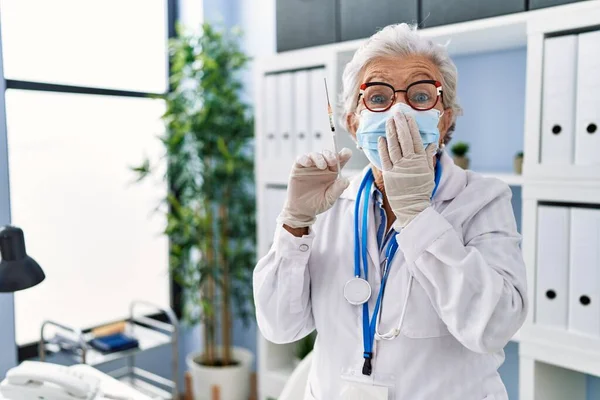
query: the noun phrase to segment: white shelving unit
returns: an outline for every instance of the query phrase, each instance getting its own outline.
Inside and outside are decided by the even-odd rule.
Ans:
[[[421,30],[421,34],[447,46],[451,56],[481,53],[527,47],[527,72],[524,141],[525,161],[523,175],[485,171],[481,173],[506,181],[509,186],[522,188],[523,251],[527,266],[530,310],[534,309],[536,265],[536,216],[538,201],[579,202],[600,204],[600,168],[573,166],[550,167],[539,164],[541,89],[543,42],[544,36],[567,31],[576,31],[600,26],[600,0],[582,2],[539,10]],[[341,91],[341,72],[363,41],[357,40],[286,52],[258,60],[256,66],[256,167],[259,256],[265,254],[272,242],[275,218],[283,205],[289,172],[295,156],[294,147],[311,150],[333,147],[324,106],[302,111],[296,103],[292,116],[280,111],[281,103],[269,82],[292,73],[292,85],[306,77],[293,75],[299,71],[307,70],[310,78],[327,79],[333,107],[337,104],[335,96]],[[582,372],[600,376],[600,339],[543,329],[533,324],[533,311],[531,311],[525,325],[512,341],[520,341],[520,400],[585,400],[585,377]],[[269,342],[259,335],[258,352],[258,381],[259,399],[277,398],[293,368],[293,344],[278,345]],[[349,176],[358,173],[368,163],[363,155],[354,150],[354,155],[344,171]],[[338,146],[356,149],[355,145],[336,120]],[[294,131],[291,124],[287,125],[286,118],[297,118],[298,114],[310,121],[304,131]],[[277,122],[286,125],[286,137],[275,144],[272,132]],[[324,100],[324,86],[323,93],[309,94],[311,101]]]
[[[503,181],[510,186],[522,186],[524,182],[523,175],[513,174],[515,173],[497,172],[483,172],[482,170],[481,174],[485,176],[495,178]]]
[[[539,202],[549,202],[579,204],[592,204],[600,207],[600,164],[595,166],[571,165],[549,165],[540,163],[541,140],[543,55],[545,38],[568,33],[575,33],[596,30],[600,27],[600,2],[595,1],[578,4],[582,7],[564,8],[561,14],[535,14],[528,24],[528,47],[525,128],[525,161],[524,165],[523,214],[524,256],[527,267],[528,283],[531,310],[521,331],[520,362],[520,400],[560,400],[564,399],[581,400],[587,399],[585,374],[600,376],[600,336],[583,335],[566,329],[555,329],[536,324],[535,301],[537,268],[538,206]]]

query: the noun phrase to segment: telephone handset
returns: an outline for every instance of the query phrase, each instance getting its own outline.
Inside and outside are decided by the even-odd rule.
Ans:
[[[94,399],[99,389],[100,381],[97,377],[87,376],[68,367],[47,363],[30,361],[26,361],[8,372],[5,379],[0,386],[0,393],[6,400],[30,400],[34,399],[55,400],[87,400]]]

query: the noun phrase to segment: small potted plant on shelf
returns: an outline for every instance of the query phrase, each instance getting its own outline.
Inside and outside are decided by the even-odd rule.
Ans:
[[[515,156],[514,163],[514,169],[516,174],[520,175],[522,174],[523,158],[524,153],[521,151],[522,152],[518,152]]]
[[[191,376],[194,399],[210,399],[217,395],[220,399],[247,400],[250,396],[250,372],[254,356],[249,350],[232,345],[232,326],[235,316],[248,323],[252,315],[252,271],[255,264],[255,211],[253,153],[253,122],[249,107],[240,98],[240,73],[250,59],[240,50],[238,32],[220,31],[205,22],[198,33],[179,33],[169,44],[171,67],[169,93],[164,96],[166,111],[163,116],[166,129],[160,140],[165,150],[166,174],[147,160],[135,169],[142,179],[157,171],[168,188],[168,194],[163,200],[166,217],[165,233],[170,241],[170,269],[175,281],[182,289],[183,322],[189,325],[201,323],[203,349],[188,355],[186,361]]]
[[[464,142],[457,142],[450,148],[454,156],[453,158],[456,165],[464,169],[469,169],[469,160],[467,155],[469,148],[469,144]]]

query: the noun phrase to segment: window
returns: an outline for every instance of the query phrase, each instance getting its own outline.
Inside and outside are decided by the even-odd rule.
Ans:
[[[167,88],[167,5],[165,0],[1,0],[2,13],[1,18],[5,77],[11,80],[28,81],[154,93],[164,93]]]
[[[147,156],[157,160],[163,150],[157,137],[165,129],[160,118],[165,109],[164,102],[151,96],[168,89],[167,39],[174,26],[174,4],[165,0],[0,0],[2,44],[7,85],[6,104],[12,224],[23,227],[29,252],[40,264],[48,277],[44,283],[15,295],[16,344],[23,346],[38,341],[41,322],[48,319],[82,328],[88,328],[127,317],[130,301],[140,299],[167,307],[171,305],[170,280],[168,268],[168,241],[163,234],[164,214],[154,211],[168,189],[162,181],[138,183],[130,167],[137,165]]]

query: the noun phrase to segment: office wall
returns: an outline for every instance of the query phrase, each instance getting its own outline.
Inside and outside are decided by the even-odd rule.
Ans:
[[[512,172],[514,154],[523,150],[526,60],[526,48],[466,56],[454,57],[459,74],[458,87],[458,98],[464,110],[464,115],[458,118],[454,141],[465,141],[471,145],[469,153],[472,169],[476,171],[493,171]]]

